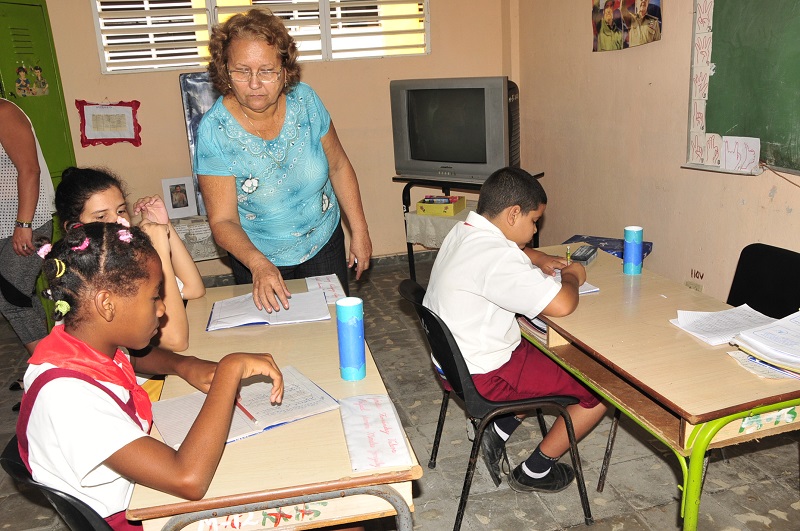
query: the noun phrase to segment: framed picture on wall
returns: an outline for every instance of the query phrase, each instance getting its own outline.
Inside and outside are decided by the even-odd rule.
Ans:
[[[177,219],[197,215],[197,207],[195,190],[192,176],[162,179],[162,186],[164,202],[168,212],[170,219]]]

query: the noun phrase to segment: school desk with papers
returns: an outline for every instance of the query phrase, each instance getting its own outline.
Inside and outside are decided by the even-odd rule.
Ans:
[[[277,311],[268,312],[264,309],[259,310],[254,303],[252,293],[214,302],[207,326],[205,331],[211,331],[247,325],[260,324],[277,325],[326,320],[331,318],[324,290],[321,289],[302,293],[294,293],[289,300],[290,308]]]
[[[254,378],[242,386],[239,401],[242,406],[235,408],[227,441],[229,443],[267,430],[277,426],[336,409],[340,406],[336,400],[292,366],[286,366],[281,369],[284,379],[284,398],[280,405],[271,404],[269,398],[272,387],[271,381],[267,378]],[[200,391],[186,395],[152,403],[155,425],[166,444],[177,449],[183,441],[198,415],[205,399],[205,394]],[[254,417],[255,421],[248,418],[248,414]]]

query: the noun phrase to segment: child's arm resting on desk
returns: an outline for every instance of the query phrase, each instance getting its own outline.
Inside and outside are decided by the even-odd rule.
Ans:
[[[523,251],[529,258],[533,264],[539,268],[544,274],[552,276],[555,275],[556,270],[562,270],[567,264],[566,260],[561,257],[549,255],[541,251],[526,246]]]
[[[151,437],[142,437],[126,445],[104,461],[105,465],[130,480],[161,491],[190,500],[201,499],[205,494],[214,475],[225,445],[241,380],[248,377],[261,374],[269,376],[274,383],[270,399],[272,403],[281,403],[283,396],[283,377],[271,355],[235,353],[226,356],[218,363],[204,404],[180,448],[176,450]]]
[[[135,370],[143,374],[154,374],[177,375],[202,392],[207,393],[212,382],[217,365],[216,363],[191,356],[180,355],[160,347],[154,347],[148,354],[142,357],[131,357],[131,362]]]
[[[586,281],[586,273],[584,267],[577,262],[573,262],[569,265],[561,268],[561,288],[556,296],[545,308],[541,313],[547,316],[558,317],[568,315],[574,311],[577,307],[579,298],[578,288]]]

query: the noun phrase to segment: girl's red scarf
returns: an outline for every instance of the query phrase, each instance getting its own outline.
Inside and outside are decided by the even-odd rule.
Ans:
[[[85,374],[98,382],[105,382],[117,385],[129,391],[138,416],[147,422],[148,429],[152,423],[152,412],[151,403],[147,392],[138,385],[134,371],[129,359],[121,350],[117,349],[113,360],[80,340],[66,333],[62,324],[53,328],[50,334],[41,340],[28,363],[32,365],[39,365],[48,363],[60,368],[76,370]]]

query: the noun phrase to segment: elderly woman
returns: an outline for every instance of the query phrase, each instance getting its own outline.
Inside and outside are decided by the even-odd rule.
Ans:
[[[335,273],[347,291],[347,268],[355,266],[357,280],[369,266],[372,248],[355,172],[339,140],[329,114],[316,93],[301,81],[296,45],[280,19],[268,11],[253,9],[214,28],[210,43],[212,60],[208,68],[213,85],[223,94],[203,117],[198,129],[195,167],[214,238],[231,256],[235,279],[239,283],[252,282],[255,305],[271,311],[289,307],[290,293],[283,280]],[[347,219],[351,233],[349,257],[345,254],[344,235],[340,222],[340,207]]]

